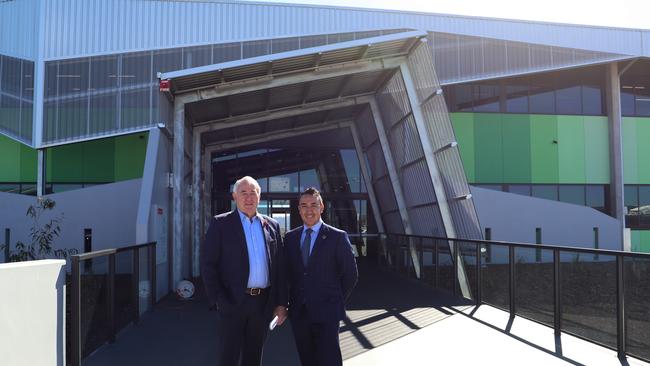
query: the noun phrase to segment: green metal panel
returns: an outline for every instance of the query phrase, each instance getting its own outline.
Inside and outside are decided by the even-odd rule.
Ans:
[[[36,182],[37,178],[37,151],[26,145],[20,144],[20,163],[21,167],[20,176],[20,182]]]
[[[610,180],[609,145],[608,118],[599,116],[584,116],[585,142],[585,148],[586,162],[585,167],[586,183],[591,184],[609,184]]]
[[[582,184],[586,183],[585,168],[586,161],[585,156],[585,145],[584,116],[557,116],[558,136],[558,149],[559,183],[570,184]]]
[[[111,182],[115,180],[114,174],[115,156],[115,138],[108,138],[82,143],[83,151],[84,155],[83,160],[83,176],[84,182],[96,183],[99,182]]]
[[[638,156],[637,154],[638,170],[638,184],[650,184],[650,118],[637,118],[636,130],[637,142],[637,148]]]
[[[503,183],[503,147],[501,114],[480,113],[474,115],[475,129],[474,128],[475,148],[475,173],[476,183]]]
[[[501,114],[503,135],[503,183],[530,183],[532,178],[531,173],[531,144],[530,115],[516,114]]]
[[[531,167],[532,183],[557,183],[559,170],[558,165],[558,144],[554,142],[558,140],[557,133],[557,116],[545,115],[531,115]]]
[[[639,184],[638,174],[637,149],[637,134],[636,130],[637,123],[637,119],[632,117],[625,117],[622,119],[623,147],[623,166],[624,184]]]
[[[474,115],[471,113],[451,113],[450,117],[454,131],[459,147],[461,157],[466,177],[469,183],[475,183],[475,150],[474,127]]]
[[[21,144],[5,136],[0,135],[0,182],[20,182],[21,163],[20,146]]]
[[[139,133],[138,134],[122,136],[115,139],[115,180],[118,181],[130,179],[140,178],[142,177],[146,153],[147,139],[147,133]]]
[[[54,147],[47,150],[47,181],[55,183],[80,182],[84,182],[83,165],[83,144],[72,144]]]
[[[650,230],[631,230],[631,248],[633,252],[637,252],[650,253]]]

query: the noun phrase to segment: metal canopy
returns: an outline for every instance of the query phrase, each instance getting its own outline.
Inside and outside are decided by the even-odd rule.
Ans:
[[[180,94],[200,89],[211,88],[221,89],[229,87],[235,87],[245,81],[254,81],[263,82],[278,76],[309,70],[326,70],[329,65],[352,63],[365,59],[370,60],[390,56],[407,55],[417,39],[426,37],[428,33],[421,31],[411,31],[382,36],[280,53],[210,65],[159,74],[159,79],[171,81],[171,94]]]

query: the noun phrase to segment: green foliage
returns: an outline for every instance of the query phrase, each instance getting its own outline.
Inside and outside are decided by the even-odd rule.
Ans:
[[[55,201],[48,198],[38,198],[36,205],[30,205],[27,210],[26,214],[33,222],[30,232],[30,243],[25,243],[21,241],[17,242],[14,250],[10,250],[8,262],[16,262],[52,258],[52,257],[66,259],[70,256],[78,253],[77,249],[53,249],[53,245],[56,239],[60,236],[61,230],[61,224],[65,215],[61,214],[56,216],[44,224],[41,223],[41,217],[44,212],[48,210],[53,210],[56,204]],[[0,247],[3,251],[8,243]]]

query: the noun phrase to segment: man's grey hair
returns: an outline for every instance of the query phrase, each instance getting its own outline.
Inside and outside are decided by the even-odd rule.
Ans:
[[[233,187],[233,192],[237,192],[238,189],[241,183],[246,182],[253,185],[258,194],[262,193],[261,192],[261,187],[257,181],[253,178],[250,176],[245,176],[236,181]]]

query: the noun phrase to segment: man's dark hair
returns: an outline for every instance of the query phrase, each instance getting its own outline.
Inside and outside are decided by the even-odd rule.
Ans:
[[[316,197],[320,202],[323,202],[323,200],[319,190],[317,188],[313,187],[309,187],[302,192],[300,194],[299,199],[307,195]]]

